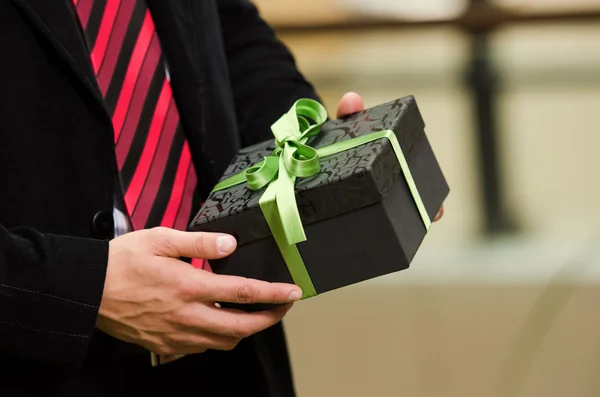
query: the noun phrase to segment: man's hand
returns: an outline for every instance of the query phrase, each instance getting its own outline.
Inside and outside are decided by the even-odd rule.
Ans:
[[[157,354],[164,355],[176,355],[200,353],[208,349],[223,350],[232,350],[241,339],[265,329],[279,322],[291,307],[292,303],[301,297],[301,290],[295,285],[271,283],[231,276],[218,275],[194,268],[189,264],[178,259],[184,257],[207,259],[218,259],[231,254],[236,248],[235,238],[222,234],[181,232],[163,227],[129,233],[110,241],[108,267],[103,297],[99,311],[98,328],[115,337],[128,342],[138,344]],[[274,310],[251,313],[221,308],[216,305],[217,301],[240,303],[266,303],[283,304]]]
[[[360,111],[364,110],[364,103],[361,97],[357,94],[352,92],[347,92],[342,98],[339,103],[337,113],[337,117],[340,118],[351,114]],[[437,221],[443,216],[444,210],[443,206],[442,206],[433,221]]]

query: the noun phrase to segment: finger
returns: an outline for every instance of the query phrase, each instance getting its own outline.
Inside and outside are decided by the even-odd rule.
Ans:
[[[351,92],[347,92],[342,98],[338,106],[337,117],[342,117],[359,111],[364,110],[364,104],[362,98],[357,93]]]
[[[210,314],[204,318],[205,323],[203,327],[206,331],[223,336],[235,338],[246,338],[272,326],[280,322],[291,308],[293,304],[285,304],[277,307],[271,310],[256,312],[246,312],[234,309],[224,309],[210,308]]]
[[[194,285],[190,286],[192,298],[196,299],[207,300],[212,302],[216,301],[247,304],[260,303],[282,304],[296,301],[300,299],[302,295],[301,289],[297,286],[293,284],[279,283],[273,283],[236,276],[222,275],[206,272],[195,272],[193,279]]]
[[[159,227],[148,230],[150,243],[153,251],[156,255],[177,258],[182,257],[204,259],[219,259],[229,255],[236,249],[237,244],[235,238],[229,235],[218,233],[188,232],[180,231],[168,228]]]
[[[435,222],[439,220],[443,216],[444,212],[444,207],[442,206],[436,215],[433,221]]]

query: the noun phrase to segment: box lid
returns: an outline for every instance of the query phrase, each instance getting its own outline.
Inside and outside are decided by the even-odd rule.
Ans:
[[[298,178],[296,185],[296,198],[303,226],[343,214],[375,203],[382,200],[400,174],[398,161],[388,140],[380,139],[352,149],[321,159],[321,173],[308,178]],[[312,139],[308,144],[317,148],[382,130],[394,130],[406,158],[410,155],[414,143],[424,132],[424,123],[413,96],[407,96],[339,119],[327,121],[321,128],[321,133]],[[259,207],[259,201],[265,189],[251,192],[244,183],[224,190],[211,193],[191,223],[190,230],[228,233],[237,237],[239,246],[264,238],[271,237],[271,233]],[[241,149],[232,161],[221,180],[243,171],[272,153],[275,147],[272,140]]]

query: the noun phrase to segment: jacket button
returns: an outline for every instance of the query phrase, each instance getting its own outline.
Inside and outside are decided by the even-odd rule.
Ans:
[[[112,211],[103,210],[96,213],[93,218],[92,223],[92,229],[93,237],[99,239],[109,239],[113,237],[114,232],[113,228],[114,224]]]

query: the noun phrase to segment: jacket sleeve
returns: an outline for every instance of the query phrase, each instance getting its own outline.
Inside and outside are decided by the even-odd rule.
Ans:
[[[321,101],[313,87],[297,69],[294,57],[289,50],[276,36],[274,31],[261,17],[256,7],[248,0],[218,0],[218,7],[222,31],[239,126],[242,136],[242,144],[246,146],[270,138],[270,125],[290,108],[295,100],[302,98],[311,98]]]
[[[87,346],[95,327],[98,310],[103,290],[108,256],[108,242],[104,241],[40,233],[28,228],[8,229],[0,225],[0,355],[67,365],[78,365],[86,355]]]

